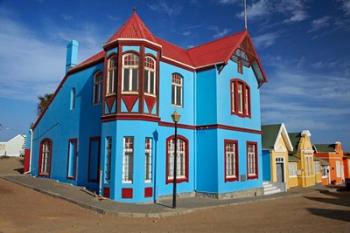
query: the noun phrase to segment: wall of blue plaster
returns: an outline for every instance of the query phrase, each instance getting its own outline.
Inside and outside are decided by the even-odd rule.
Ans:
[[[264,150],[266,149],[262,150],[263,164],[263,170],[262,168],[263,176],[263,180],[266,181],[271,181],[271,159],[270,150]]]
[[[92,85],[94,73],[103,69],[103,64],[99,64],[69,76],[56,96],[54,100],[50,105],[40,122],[34,130],[32,160],[32,175],[37,176],[38,172],[40,143],[43,139],[48,138],[52,140],[52,157],[51,178],[61,181],[80,185],[84,185],[88,187],[96,187],[96,184],[87,182],[88,168],[88,159],[89,137],[95,136],[99,136],[101,131],[100,117],[101,113],[101,105],[92,105]],[[66,179],[67,171],[68,143],[70,138],[78,138],[78,162],[77,160],[78,173],[75,180],[70,180]],[[73,87],[76,91],[75,109],[70,110],[70,94]]]

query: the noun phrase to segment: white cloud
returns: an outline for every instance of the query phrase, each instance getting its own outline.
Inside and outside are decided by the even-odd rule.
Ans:
[[[331,17],[329,16],[323,16],[323,17],[316,19],[313,20],[311,24],[311,29],[308,31],[311,32],[319,31],[319,30],[327,27],[330,26],[330,21]]]
[[[160,13],[164,13],[168,15],[169,17],[177,15],[181,13],[182,11],[182,6],[176,3],[174,3],[170,5],[169,2],[163,1],[165,0],[161,0],[159,1],[148,5],[149,9]]]
[[[64,75],[65,69],[65,56],[66,50],[65,45],[68,40],[75,39],[81,42],[79,52],[84,59],[94,54],[100,47],[94,38],[86,32],[86,27],[80,30],[64,30],[56,26],[52,25],[51,30],[46,32],[43,27],[39,38],[35,32],[26,26],[10,14],[4,14],[7,10],[2,8],[0,11],[0,43],[0,78],[0,84],[1,88],[0,97],[12,99],[22,99],[36,101],[37,96],[54,91]],[[52,33],[52,39],[42,35]]]
[[[344,11],[346,15],[350,15],[350,0],[343,0],[343,11]]]
[[[241,0],[219,0],[219,4],[226,5],[231,5],[241,2]]]
[[[232,29],[226,28],[221,29],[217,26],[211,26],[207,28],[215,33],[213,36],[213,38],[219,38],[224,36],[228,34],[231,30]]]
[[[258,1],[253,3],[247,6],[247,13],[248,19],[253,20],[260,17],[268,15],[272,13],[271,8],[272,7],[269,1],[265,0],[260,0]],[[244,14],[244,11],[243,11],[237,15],[238,17],[243,18]]]
[[[258,48],[266,48],[274,44],[279,35],[277,34],[279,33],[267,33],[265,34],[264,34],[257,36],[253,38],[255,46]]]
[[[65,21],[69,21],[73,19],[73,16],[65,14],[63,14],[61,15],[62,19],[64,19]]]

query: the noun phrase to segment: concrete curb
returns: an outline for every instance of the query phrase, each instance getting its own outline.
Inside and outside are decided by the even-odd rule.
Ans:
[[[231,203],[227,203],[207,206],[203,206],[188,208],[179,208],[175,210],[167,210],[162,212],[154,213],[127,212],[119,212],[107,210],[106,209],[84,203],[57,193],[44,190],[10,178],[4,176],[0,176],[4,180],[33,190],[53,197],[62,199],[86,209],[94,211],[100,214],[111,214],[116,215],[122,217],[145,218],[162,218],[167,217],[178,216],[187,214],[192,213],[196,211],[203,210],[207,210],[215,208],[234,206],[243,204],[256,203],[266,201],[281,199],[281,198],[296,197],[302,196],[309,193],[316,192],[316,190],[310,190],[298,193],[293,193],[286,195],[280,195],[276,196],[272,195],[268,197],[257,199],[249,199]]]

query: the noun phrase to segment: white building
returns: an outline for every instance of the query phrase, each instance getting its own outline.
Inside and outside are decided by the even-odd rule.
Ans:
[[[6,142],[0,142],[0,156],[5,156],[3,155],[10,156],[18,156],[23,155],[23,148],[25,140],[25,135],[21,135],[19,134],[8,141]]]

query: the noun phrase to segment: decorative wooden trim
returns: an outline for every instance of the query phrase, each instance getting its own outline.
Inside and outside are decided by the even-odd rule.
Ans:
[[[239,181],[239,158],[238,153],[239,155],[238,146],[238,141],[236,140],[231,140],[225,139],[224,142],[224,176],[225,182]],[[227,177],[226,174],[226,162],[227,164],[226,157],[226,144],[234,144],[235,148],[235,177]]]
[[[44,138],[40,143],[39,158],[39,166],[38,176],[43,177],[50,177],[51,173],[51,169],[52,155],[52,140],[48,138]],[[41,173],[42,163],[42,145],[47,142],[48,143],[49,149],[49,157],[50,155],[49,162],[49,170],[48,174],[45,174]]]
[[[156,116],[150,115],[141,114],[141,115],[138,113],[131,114],[133,113],[125,113],[127,114],[119,113],[121,114],[113,115],[106,115],[101,117],[102,122],[105,122],[119,120],[139,120],[155,122],[159,122],[160,118]]]
[[[68,151],[67,155],[66,170],[66,178],[71,180],[75,180],[76,179],[77,165],[78,147],[78,139],[76,138],[71,138],[69,139],[68,140]],[[73,176],[69,176],[69,170],[70,152],[70,146],[71,142],[76,144],[74,145],[76,145],[74,153],[74,159],[75,161],[73,171]]]
[[[96,137],[90,137],[89,140],[89,149],[88,166],[88,173],[87,178],[88,176],[88,182],[98,182],[99,180],[100,174],[99,169],[100,171],[100,160],[101,142],[101,138],[98,136],[94,136]],[[91,154],[91,145],[93,141],[97,141],[98,143],[98,155],[97,167],[98,165],[97,174],[97,179],[90,179],[90,172]]]
[[[246,150],[247,166],[247,179],[258,179],[259,174],[258,173],[259,169],[258,168],[258,147],[257,142],[247,141],[246,144]],[[256,174],[252,176],[249,176],[248,167],[249,167],[248,158],[248,146],[250,145],[254,145],[255,147],[256,154],[255,158],[256,166],[255,165],[256,170],[255,172]]]
[[[177,138],[183,140],[185,143],[185,148],[186,146],[185,153],[185,177],[183,178],[176,178],[176,183],[188,182],[189,178],[189,142],[187,138],[181,135],[177,135]],[[169,179],[168,177],[169,171],[169,166],[168,168],[169,163],[168,144],[170,140],[175,138],[174,134],[173,136],[169,136],[166,140],[166,180],[166,184],[172,183],[174,182],[173,179]],[[174,175],[175,173],[177,171],[174,171]]]

